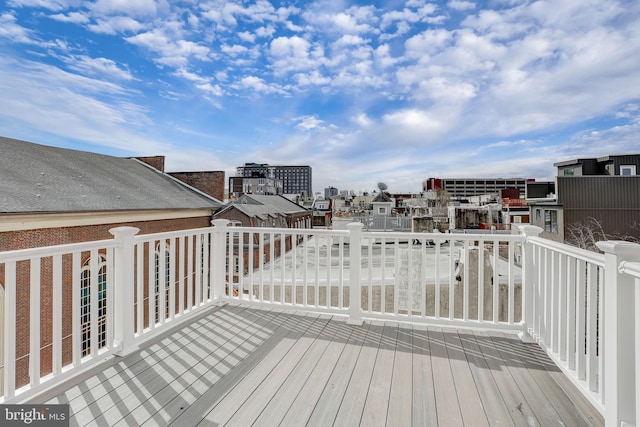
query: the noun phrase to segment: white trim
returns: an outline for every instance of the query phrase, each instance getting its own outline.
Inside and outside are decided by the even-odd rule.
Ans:
[[[36,229],[99,225],[106,224],[128,223],[146,221],[189,218],[194,217],[211,217],[214,209],[208,208],[201,209],[179,210],[126,211],[111,212],[59,213],[39,213],[0,215],[0,232],[32,230]]]

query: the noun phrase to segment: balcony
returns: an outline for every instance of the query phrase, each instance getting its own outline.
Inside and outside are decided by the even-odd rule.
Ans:
[[[535,228],[526,226],[516,235],[482,235],[364,232],[360,223],[340,231],[228,227],[225,221],[215,221],[213,228],[137,236],[135,228],[114,228],[112,240],[0,253],[0,273],[5,280],[2,403],[70,403],[73,425],[164,425],[331,424],[444,425],[509,423],[513,424],[638,425],[640,330],[636,326],[640,309],[640,246],[619,242],[601,242],[602,255],[537,238]]]

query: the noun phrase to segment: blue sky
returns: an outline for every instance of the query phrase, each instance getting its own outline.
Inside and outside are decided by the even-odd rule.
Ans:
[[[392,192],[420,192],[422,181],[429,177],[515,177],[553,179],[553,163],[574,158],[640,152],[640,2],[634,0],[464,1],[301,1],[11,0],[0,3],[0,135],[45,144],[120,156],[165,154],[167,171],[224,170],[229,177],[245,162],[311,165],[316,192],[328,186],[358,191],[375,189],[378,182],[385,182]]]

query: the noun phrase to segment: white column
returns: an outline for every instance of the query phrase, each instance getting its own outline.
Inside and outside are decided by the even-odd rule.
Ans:
[[[634,309],[635,295],[634,288],[635,282],[632,276],[626,275],[619,272],[618,267],[622,261],[640,261],[640,245],[622,241],[606,241],[597,243],[598,248],[605,253],[605,262],[604,285],[600,287],[601,297],[604,301],[604,329],[600,343],[601,357],[604,357],[604,372],[602,376],[604,387],[605,425],[610,426],[633,425],[636,418],[635,397],[635,321]]]
[[[115,354],[119,356],[125,356],[137,350],[138,346],[135,340],[134,307],[134,236],[139,232],[139,228],[125,226],[111,229],[109,231],[119,243],[114,252],[114,305],[114,340],[120,348]],[[142,264],[142,259],[137,261]]]
[[[349,233],[349,268],[350,272],[349,289],[349,319],[346,324],[358,325],[362,325],[361,310],[361,244],[363,223],[355,222],[357,223],[351,223],[346,226]]]
[[[227,256],[226,245],[226,232],[230,221],[225,219],[216,219],[211,221],[213,226],[211,251],[212,253],[211,277],[213,289],[213,301],[221,300],[226,294],[226,266],[225,261]],[[231,272],[233,261],[229,260],[229,266]]]

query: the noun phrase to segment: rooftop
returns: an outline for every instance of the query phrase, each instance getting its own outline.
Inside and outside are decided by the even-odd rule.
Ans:
[[[247,425],[556,425],[603,425],[602,417],[569,382],[537,344],[522,342],[515,334],[413,325],[395,322],[365,321],[362,326],[347,325],[343,316],[290,311],[232,303],[209,309],[190,323],[176,328],[145,344],[141,350],[124,358],[116,358],[77,379],[53,390],[37,400],[49,403],[70,403],[71,425],[174,425],[178,426]]]

